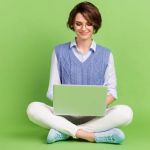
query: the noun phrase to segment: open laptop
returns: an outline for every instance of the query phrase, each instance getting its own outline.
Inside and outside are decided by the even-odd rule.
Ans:
[[[62,115],[81,116],[102,116],[105,114],[106,104],[107,87],[105,86],[78,85],[72,85],[62,84],[60,85],[54,85],[53,90],[54,97],[53,99],[53,103],[54,111],[56,115]]]

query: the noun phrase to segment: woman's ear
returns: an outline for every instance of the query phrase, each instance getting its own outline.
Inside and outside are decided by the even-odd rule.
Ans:
[[[71,28],[74,32],[74,24],[73,25],[72,23]]]

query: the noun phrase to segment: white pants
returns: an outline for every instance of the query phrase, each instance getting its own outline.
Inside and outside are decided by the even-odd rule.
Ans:
[[[54,113],[53,107],[51,107],[43,103],[39,102],[33,102],[31,103],[30,103],[27,109],[27,114],[30,120],[36,124],[48,129],[53,128],[63,133],[65,133],[75,138],[77,138],[75,136],[78,129],[83,129],[90,132],[99,132],[111,129],[111,128],[118,127],[129,124],[132,120],[133,116],[133,113],[130,107],[126,105],[119,105],[111,107],[106,110],[106,115],[103,117],[84,117],[64,116],[56,116]]]

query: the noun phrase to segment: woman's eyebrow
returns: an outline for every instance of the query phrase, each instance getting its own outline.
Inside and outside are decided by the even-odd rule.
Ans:
[[[80,21],[74,21],[78,23],[83,23]]]

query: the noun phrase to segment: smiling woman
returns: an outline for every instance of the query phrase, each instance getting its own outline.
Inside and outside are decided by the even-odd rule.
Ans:
[[[47,143],[51,143],[62,140],[66,140],[70,137],[82,139],[86,140],[90,142],[96,142],[115,143],[119,144],[123,141],[125,137],[124,132],[117,128],[115,128],[120,126],[129,124],[132,120],[133,113],[130,107],[126,105],[119,105],[112,107],[108,107],[117,98],[116,83],[116,78],[114,62],[112,52],[108,49],[102,46],[97,44],[93,39],[93,34],[98,32],[98,31],[101,26],[102,21],[100,13],[96,6],[89,2],[81,2],[74,7],[70,13],[67,24],[69,28],[75,32],[76,36],[74,40],[70,42],[63,44],[57,45],[53,51],[51,73],[47,96],[49,99],[53,99],[53,85],[58,84],[87,85],[92,85],[107,86],[108,90],[106,100],[106,104],[108,105],[105,116],[101,117],[88,118],[88,116],[68,116],[70,117],[63,116],[59,116],[55,115],[54,108],[40,102],[33,102],[28,106],[27,113],[30,120],[35,123],[43,127],[50,129],[47,138]],[[88,121],[84,122],[85,118]],[[82,106],[83,108],[86,106]],[[90,105],[89,110],[90,112]]]
[[[80,13],[81,16],[82,14],[82,18],[88,22],[88,24],[93,26],[94,28],[95,34],[98,31],[101,26],[102,22],[101,14],[100,13],[97,7],[91,3],[87,2],[82,2],[84,3],[80,3],[80,5],[76,5],[72,10],[70,13],[67,24],[68,27],[74,31],[74,26],[76,18],[78,13]]]

